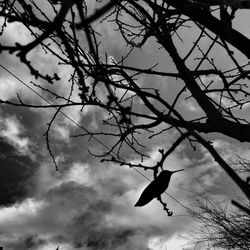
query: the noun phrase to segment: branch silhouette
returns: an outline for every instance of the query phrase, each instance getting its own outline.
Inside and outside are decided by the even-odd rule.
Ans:
[[[249,178],[245,179],[234,170],[223,157],[222,149],[213,147],[212,140],[216,139],[215,134],[226,138],[230,138],[240,143],[250,143],[250,121],[245,112],[250,102],[249,82],[250,78],[250,41],[243,29],[235,29],[235,18],[240,15],[238,9],[250,10],[248,5],[239,0],[232,1],[221,4],[217,1],[200,1],[178,0],[154,1],[150,0],[136,1],[132,0],[116,1],[97,1],[97,8],[91,12],[87,2],[78,0],[72,1],[67,0],[55,2],[48,0],[46,8],[30,0],[0,1],[0,15],[3,19],[2,34],[8,31],[8,27],[16,23],[31,34],[31,42],[21,41],[17,37],[13,44],[2,38],[0,45],[0,52],[8,52],[10,56],[14,53],[29,70],[32,76],[47,83],[49,87],[33,85],[49,97],[52,102],[42,105],[25,100],[18,94],[16,99],[0,100],[0,104],[31,108],[57,108],[60,112],[56,111],[45,133],[47,149],[55,162],[49,134],[58,114],[65,108],[75,106],[82,110],[92,106],[98,112],[98,129],[93,131],[89,121],[84,121],[88,128],[82,133],[76,131],[75,137],[82,136],[106,142],[99,152],[90,152],[104,161],[112,162],[131,167],[152,171],[155,179],[145,190],[136,205],[145,204],[158,197],[167,189],[171,175],[163,171],[158,175],[167,159],[181,145],[187,145],[194,151],[203,147],[238,186],[248,199],[250,198]],[[171,134],[175,138],[161,148],[159,156],[160,160],[149,166],[143,163],[144,159],[149,157],[147,146],[152,139],[160,139]],[[49,56],[50,67],[41,68],[37,62],[39,56],[27,57],[36,50],[43,51],[43,57]],[[109,45],[114,42],[124,54],[111,57]],[[65,94],[52,84],[67,81]],[[65,71],[65,67],[71,72],[67,79],[62,79],[58,72]],[[139,67],[133,56],[139,52],[142,56]],[[148,49],[152,47],[155,53],[151,55]],[[141,159],[140,163],[134,163],[134,158]],[[74,90],[80,98],[76,102]],[[107,37],[107,29],[112,30]],[[98,28],[106,26],[103,30]]]

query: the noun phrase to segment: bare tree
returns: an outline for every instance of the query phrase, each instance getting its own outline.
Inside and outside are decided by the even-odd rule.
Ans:
[[[250,248],[250,241],[249,237],[250,229],[250,219],[247,213],[246,213],[240,209],[233,207],[228,208],[228,204],[223,206],[220,202],[211,200],[210,201],[198,200],[194,204],[195,210],[191,211],[192,217],[199,223],[199,227],[193,232],[190,237],[192,243],[198,246],[200,244],[207,244],[209,249],[214,248],[231,249],[246,250]],[[245,201],[245,206],[249,208],[249,205]]]
[[[233,180],[249,200],[250,191],[248,182],[240,177],[215,149],[206,135],[217,133],[241,142],[250,143],[250,128],[249,119],[238,114],[250,102],[249,79],[250,40],[242,31],[232,28],[240,8],[249,8],[248,1],[237,0],[233,1],[199,0],[124,0],[96,1],[97,9],[89,13],[87,1],[76,0],[46,1],[46,5],[34,0],[9,0],[0,2],[0,15],[3,19],[2,34],[11,22],[21,23],[33,36],[33,40],[24,45],[17,42],[13,45],[1,42],[0,50],[15,54],[29,69],[32,75],[51,84],[60,80],[60,76],[45,70],[40,70],[28,56],[31,51],[39,47],[43,49],[45,54],[53,55],[59,62],[58,68],[65,65],[72,68],[72,73],[69,77],[69,88],[73,89],[77,86],[81,100],[77,103],[71,96],[62,96],[47,88],[37,85],[35,86],[61,102],[56,104],[40,105],[25,102],[18,96],[18,101],[0,100],[2,104],[34,108],[58,108],[49,124],[46,133],[46,140],[50,154],[54,158],[49,141],[49,132],[55,118],[66,106],[78,106],[82,109],[89,106],[94,106],[102,110],[105,115],[99,131],[86,130],[81,136],[93,137],[100,141],[108,135],[110,144],[104,145],[102,153],[91,152],[105,161],[110,161],[136,168],[148,169],[153,171],[155,178],[161,170],[166,159],[179,146],[187,140],[194,151],[198,145],[202,145]],[[147,166],[141,162],[137,164],[131,163],[131,159],[139,155],[143,159],[148,156],[141,136],[150,138],[163,136],[169,133],[175,134],[177,139],[170,148],[164,148],[158,152],[162,158],[153,166]],[[109,61],[102,40],[102,32],[93,27],[98,23],[104,25],[111,22],[115,27],[115,32],[119,33],[123,44],[127,46],[127,52],[119,59]],[[147,43],[151,43],[159,54],[171,59],[172,65],[157,64],[152,61],[144,68],[139,68],[135,65],[127,65],[127,59],[133,51],[147,49]],[[198,117],[188,118],[180,104],[187,101],[192,102],[195,107],[200,110]],[[177,89],[171,98],[166,98],[161,91],[167,79]],[[140,77],[151,81],[157,77],[164,79],[161,84],[140,84]],[[124,153],[128,148],[130,157],[125,160]],[[224,64],[221,63],[220,57],[224,57]],[[184,35],[188,33],[190,38]]]
[[[248,213],[250,210],[249,201],[244,198],[239,198],[240,201],[246,211],[240,207],[236,207],[228,204],[228,201],[221,202],[212,200],[197,199],[193,205],[193,209],[189,210],[190,215],[197,221],[199,225],[189,236],[191,238],[190,243],[197,246],[206,244],[210,248],[231,249],[246,250],[250,248],[250,241],[249,237],[250,231],[250,218]],[[249,176],[250,168],[250,161],[239,156],[237,156],[236,160],[232,160],[230,164],[237,173],[247,173]]]

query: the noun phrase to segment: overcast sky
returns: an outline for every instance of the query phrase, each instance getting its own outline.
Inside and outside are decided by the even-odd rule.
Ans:
[[[185,208],[191,208],[196,197],[210,198],[229,203],[231,198],[237,196],[238,190],[233,183],[205,150],[199,147],[194,153],[188,144],[182,144],[166,161],[164,167],[169,170],[186,169],[173,176],[167,192],[170,196],[164,193],[163,198],[173,212],[173,217],[168,217],[160,203],[154,200],[145,207],[133,207],[149,180],[132,169],[109,163],[103,163],[89,154],[88,149],[93,151],[103,149],[97,141],[82,137],[73,138],[69,136],[81,133],[79,128],[66,117],[60,114],[53,125],[50,135],[52,148],[60,170],[56,171],[46,147],[44,133],[55,110],[20,108],[0,105],[0,156],[1,160],[0,189],[0,244],[7,250],[55,250],[59,244],[61,250],[79,249],[84,250],[100,249],[137,250],[190,250],[194,248],[188,244],[188,234],[194,229],[195,223]],[[29,56],[43,72],[58,72],[61,80],[50,88],[65,96],[69,94],[70,88],[67,81],[71,72],[67,67],[57,67],[57,61],[50,55],[45,56],[42,49],[36,48]],[[37,104],[45,102],[7,72],[0,68],[0,99],[5,100],[16,100],[17,92],[23,101]],[[134,65],[142,67],[151,66],[158,61],[159,69],[171,64],[171,60],[155,46],[154,41],[146,43],[145,50],[133,52],[127,60],[128,65]],[[103,47],[111,58],[119,60],[126,50],[119,34],[113,30],[112,23],[95,27],[102,33]],[[101,111],[93,108],[83,109],[74,107],[62,110],[71,118],[91,131],[97,131],[102,116]],[[213,144],[225,159],[230,159],[233,152],[250,159],[249,147],[221,136],[213,135]],[[32,78],[27,70],[13,54],[1,53],[0,58],[1,64],[35,89],[30,83],[31,80],[43,86],[48,86],[43,82]],[[150,140],[144,139],[150,157],[145,164],[152,165],[160,158],[158,150],[163,147],[169,148],[176,136],[172,134]],[[9,24],[0,43],[13,43],[17,41],[23,45],[30,40],[29,33],[18,23]],[[146,86],[154,82],[161,90],[161,95],[170,99],[179,88],[172,85],[171,79],[155,77],[138,79]],[[190,100],[181,103],[183,112],[187,112],[189,117],[195,117],[200,111]],[[47,96],[40,89],[35,90],[51,101],[56,102],[51,96]],[[79,102],[78,92],[74,90],[73,98]],[[151,173],[140,170],[144,174],[152,180]],[[235,25],[240,26],[242,21],[239,17]],[[245,34],[250,34],[248,26]],[[244,112],[249,112],[248,107]]]

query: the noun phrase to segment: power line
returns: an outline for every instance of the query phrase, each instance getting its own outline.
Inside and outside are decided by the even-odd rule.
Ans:
[[[1,64],[0,63],[0,67],[1,67],[7,72],[24,85],[31,91],[34,93],[47,103],[51,105],[53,105],[53,103],[52,103],[36,91],[27,84],[20,78]],[[87,129],[86,128],[75,121],[69,116],[67,114],[60,110],[59,113],[60,113],[78,127],[86,132],[86,133],[91,134],[92,134],[92,138],[95,140],[107,149],[110,150],[111,150],[107,145],[97,138]],[[188,208],[172,196],[165,191],[164,193],[168,195],[170,197],[176,202],[184,208],[188,210],[190,208]],[[137,169],[133,167],[132,168],[132,169],[151,182],[151,181],[147,176],[142,173]],[[182,216],[188,216],[185,214],[181,215],[177,215],[173,217]],[[116,156],[118,155],[113,152],[110,153],[112,153]],[[55,109],[59,109],[57,108],[55,107]]]
[[[30,90],[37,95],[47,103],[51,105],[53,105],[53,103],[52,103],[36,91],[27,84],[21,79],[13,73],[7,69],[7,68],[0,64],[0,68],[1,67],[5,70],[11,75],[19,81],[24,85]],[[85,131],[87,133],[91,134],[85,127],[80,125],[65,113],[64,112],[60,110],[59,113],[60,113],[64,116],[81,129]],[[111,149],[107,146],[101,141],[93,135],[92,137],[98,142],[105,147],[105,148],[110,150]],[[59,109],[57,108],[55,107],[55,109]]]

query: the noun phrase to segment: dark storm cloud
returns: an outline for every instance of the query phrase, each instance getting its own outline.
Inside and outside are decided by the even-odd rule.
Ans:
[[[120,225],[106,220],[107,215],[112,214],[113,206],[111,197],[106,196],[102,196],[92,187],[87,187],[71,182],[60,185],[49,191],[46,195],[47,200],[51,205],[41,212],[40,217],[41,228],[43,223],[47,223],[43,220],[52,220],[57,221],[58,214],[67,215],[67,212],[74,211],[72,218],[68,214],[68,218],[64,218],[69,222],[62,226],[58,225],[58,229],[54,228],[54,233],[57,232],[57,235],[53,238],[50,239],[54,241],[58,239],[60,244],[65,243],[70,243],[75,249],[85,247],[90,250],[99,249],[126,249],[143,250],[147,249],[147,237],[144,233],[142,228],[137,228],[134,224],[129,227]],[[52,226],[47,230],[51,230]]]
[[[42,246],[46,244],[46,240],[45,240],[41,238],[37,235],[34,235],[30,234],[30,235],[19,237],[18,238],[18,239],[13,240],[15,239],[10,240],[4,244],[4,250],[6,249],[7,250],[17,249],[19,250],[36,249],[40,246]]]
[[[76,247],[85,246],[89,249],[120,249],[125,245],[133,247],[129,249],[135,249],[130,241],[133,236],[137,235],[137,231],[131,227],[131,228],[124,227],[117,225],[108,225],[108,223],[105,223],[105,215],[111,212],[111,203],[104,201],[97,201],[99,200],[93,202],[85,213],[76,216],[73,220],[71,227],[73,228],[72,231],[75,231],[73,235],[73,245]],[[140,247],[145,250],[145,245]]]
[[[22,155],[11,145],[7,143],[4,139],[0,137],[0,164],[1,168],[0,181],[0,205],[3,206],[10,205],[16,202],[19,202],[29,196],[32,188],[32,176],[36,170],[36,166],[35,162],[31,160],[29,156]]]
[[[34,125],[37,121],[37,117],[28,110],[20,109],[14,111],[12,107],[2,106],[0,112],[0,164],[1,168],[0,181],[0,206],[8,206],[20,202],[26,198],[33,195],[34,187],[33,176],[38,169],[39,164],[37,164],[35,155],[30,151],[34,152],[37,144],[33,144],[32,151],[29,150],[30,143],[29,138],[35,134],[35,127]]]
[[[110,213],[112,213],[112,205],[111,200],[107,199],[107,197],[101,197],[94,188],[90,187],[82,186],[72,182],[64,184],[51,190],[46,196],[51,205],[48,209],[44,210],[42,217],[54,217],[56,213],[60,212],[64,214],[67,211],[72,209],[75,210],[75,214],[63,229],[64,233],[58,238],[65,242],[72,244],[76,249],[84,246],[90,249],[109,249],[126,244],[129,238],[137,233],[133,229],[120,227],[117,225],[109,225],[105,220],[105,216]]]

